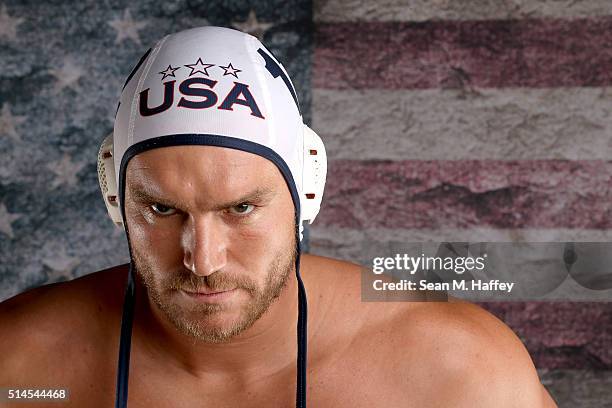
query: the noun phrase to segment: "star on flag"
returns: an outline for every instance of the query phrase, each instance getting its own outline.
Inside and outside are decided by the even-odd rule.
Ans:
[[[0,38],[7,38],[10,40],[16,40],[17,36],[17,27],[25,20],[22,18],[16,18],[9,15],[7,9],[6,5],[3,4],[0,10]]]
[[[16,142],[21,140],[20,136],[17,132],[16,127],[23,123],[27,120],[26,116],[17,115],[13,115],[9,105],[7,101],[2,107],[0,114],[0,135],[7,135]]]
[[[23,216],[21,215],[8,212],[8,211],[4,203],[0,203],[0,233],[4,233],[6,235],[10,238],[14,236],[12,227],[11,223]]]
[[[78,81],[84,74],[84,70],[76,63],[72,57],[69,56],[64,58],[61,68],[53,68],[49,70],[52,76],[56,77],[57,80],[54,85],[53,92],[56,94],[62,91],[63,89],[68,87],[78,91]]]
[[[264,23],[258,20],[256,16],[255,11],[251,9],[249,13],[246,21],[240,22],[232,22],[232,26],[242,31],[255,36],[260,40],[262,40],[265,33],[274,24],[268,23]]]
[[[107,23],[117,31],[115,42],[117,44],[127,39],[133,40],[136,44],[141,45],[141,41],[139,36],[138,31],[146,26],[148,22],[139,22],[133,20],[129,9],[125,9],[122,18],[117,18]]]
[[[81,162],[74,163],[68,154],[64,154],[61,160],[50,164],[47,167],[54,173],[56,177],[52,183],[53,188],[63,185],[72,186],[76,185],[78,172],[85,166],[85,163]]]
[[[47,256],[42,259],[42,263],[49,269],[46,272],[48,283],[72,279],[72,275],[76,267],[81,263],[78,258],[68,255],[64,247],[57,249],[53,247],[53,256]]]

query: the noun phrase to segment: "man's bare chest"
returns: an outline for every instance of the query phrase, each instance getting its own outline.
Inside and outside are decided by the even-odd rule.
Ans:
[[[210,381],[203,381],[170,369],[159,369],[152,365],[132,360],[129,378],[128,408],[168,407],[179,408],[197,407],[234,408],[269,407],[292,407],[296,406],[295,367],[273,375],[263,375],[259,378],[243,379],[238,376],[211,377]],[[405,399],[400,398],[404,390],[394,389],[388,379],[371,370],[371,364],[341,359],[332,365],[326,364],[310,364],[308,376],[308,406],[313,407],[355,408],[380,406],[405,408],[410,406]],[[64,381],[70,389],[70,406],[107,407],[114,407],[115,391],[115,369],[84,373]]]
[[[240,408],[263,407],[292,407],[296,406],[295,367],[272,375],[266,375],[246,381],[237,377],[216,378],[208,382],[177,375],[169,371],[152,372],[148,370],[137,370],[136,365],[130,374],[129,408],[150,407],[225,407]],[[308,406],[313,407],[355,408],[364,407],[411,407],[404,390],[395,388],[396,382],[376,370],[366,361],[343,358],[333,364],[329,361],[317,364],[310,363],[308,373]]]

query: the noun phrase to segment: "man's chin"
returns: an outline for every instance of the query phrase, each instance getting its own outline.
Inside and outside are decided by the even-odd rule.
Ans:
[[[182,302],[176,303],[157,304],[165,316],[180,333],[204,342],[215,343],[219,343],[226,342],[251,326],[254,322],[249,319],[236,305],[208,304],[192,304],[186,305]]]
[[[189,317],[175,318],[172,322],[177,329],[183,334],[203,342],[212,343],[220,343],[227,342],[250,327],[252,325],[239,320],[230,318],[224,312],[220,312],[204,317]]]

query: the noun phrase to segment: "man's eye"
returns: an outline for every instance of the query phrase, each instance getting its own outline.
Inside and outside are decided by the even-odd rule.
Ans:
[[[230,208],[230,212],[234,214],[240,215],[244,215],[249,213],[253,210],[255,206],[251,204],[244,203],[231,207]]]
[[[158,214],[161,215],[167,216],[168,215],[173,215],[176,211],[176,209],[157,203],[155,203],[150,206],[153,211]]]

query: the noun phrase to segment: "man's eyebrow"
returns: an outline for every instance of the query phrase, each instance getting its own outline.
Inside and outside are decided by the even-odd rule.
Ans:
[[[214,207],[214,210],[220,210],[231,207],[239,205],[246,202],[255,202],[269,199],[273,197],[277,192],[271,188],[267,187],[259,187],[254,190],[248,193],[236,200],[233,200],[229,202],[223,203]]]
[[[269,187],[259,187],[254,190],[244,195],[238,199],[216,205],[213,209],[216,211],[239,205],[246,202],[256,202],[272,198],[276,194],[275,190]],[[137,200],[141,202],[158,202],[158,203],[174,207],[180,207],[179,203],[171,199],[159,197],[152,193],[151,193],[140,187],[134,186],[130,186],[130,193],[134,200]]]
[[[149,202],[157,202],[169,205],[173,205],[177,204],[171,200],[165,199],[157,196],[153,193],[148,192],[144,188],[137,186],[130,186],[129,188],[130,194],[134,201]]]

